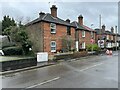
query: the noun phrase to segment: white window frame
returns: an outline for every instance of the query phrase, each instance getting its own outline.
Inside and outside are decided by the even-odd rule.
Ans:
[[[82,49],[85,49],[85,42],[82,42]]]
[[[51,47],[51,52],[56,52],[56,41],[51,41],[50,45]],[[55,45],[52,45],[53,42]],[[55,48],[53,51],[52,48]]]
[[[50,23],[51,34],[55,34],[56,32],[56,24],[54,23]],[[52,31],[53,28],[54,31]]]
[[[82,37],[85,37],[85,31],[82,31]]]
[[[107,40],[109,40],[109,35],[107,35]]]
[[[111,40],[113,40],[113,36],[111,36]]]

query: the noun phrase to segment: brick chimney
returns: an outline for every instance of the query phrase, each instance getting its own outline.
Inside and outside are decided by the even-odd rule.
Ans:
[[[44,12],[40,12],[39,15],[40,19],[41,18],[46,14]]]
[[[51,9],[50,7],[51,11],[51,15],[56,18],[57,18],[57,9],[56,5],[52,5]]]
[[[102,33],[105,33],[105,25],[102,25],[102,31],[101,29]]]
[[[114,29],[115,28],[111,27],[111,32],[114,33]]]
[[[78,23],[81,25],[83,25],[83,16],[81,14],[78,18]]]
[[[66,22],[70,23],[70,19],[66,19]]]

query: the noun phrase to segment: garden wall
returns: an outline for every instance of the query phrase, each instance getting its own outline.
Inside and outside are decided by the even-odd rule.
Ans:
[[[0,71],[3,71],[14,70],[28,67],[35,66],[37,65],[37,59],[35,58],[24,58],[26,59],[22,59],[14,60],[4,61],[0,62],[0,64],[1,70]]]

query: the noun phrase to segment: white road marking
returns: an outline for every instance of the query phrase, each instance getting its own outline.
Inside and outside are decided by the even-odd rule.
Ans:
[[[50,80],[48,80],[44,82],[31,86],[30,86],[25,89],[32,88],[33,88],[44,84],[49,83],[56,80],[60,79],[60,77],[55,77],[57,78],[54,78]]]
[[[100,63],[86,68],[80,70],[80,71],[84,71],[89,69],[92,68],[93,68],[102,64],[104,63]]]

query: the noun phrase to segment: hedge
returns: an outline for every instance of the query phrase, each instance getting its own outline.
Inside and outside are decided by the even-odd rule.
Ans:
[[[93,51],[99,51],[100,49],[97,44],[88,44],[86,48],[87,48],[88,51],[91,51],[93,48]]]
[[[4,55],[22,55],[23,53],[23,51],[21,47],[17,47],[15,46],[13,47],[8,47],[3,49]]]

